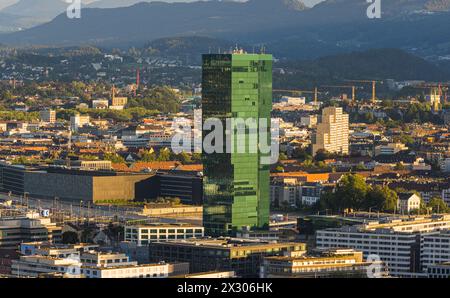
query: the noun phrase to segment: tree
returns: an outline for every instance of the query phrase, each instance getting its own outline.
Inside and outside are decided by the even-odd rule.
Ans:
[[[165,149],[160,150],[157,160],[158,161],[169,161],[171,158],[170,150],[166,149],[168,148],[163,148]]]
[[[339,203],[337,205],[340,211],[344,209],[351,208],[359,209],[362,208],[369,188],[365,181],[364,177],[357,174],[345,174],[341,179],[336,188],[335,197],[339,199]]]
[[[317,161],[323,161],[330,158],[330,153],[325,150],[321,149],[317,151],[315,157],[314,155],[314,160]]]
[[[396,171],[398,171],[405,170],[406,168],[406,167],[402,162],[398,162],[394,167],[393,169]]]
[[[431,208],[432,212],[435,213],[445,213],[449,212],[449,208],[450,209],[446,203],[439,197],[433,197],[429,202],[427,205],[428,208]]]
[[[364,204],[364,208],[368,210],[368,209],[372,209],[384,212],[393,212],[397,208],[398,197],[397,193],[386,186],[381,186],[377,185],[370,188],[367,194],[367,197]]]
[[[283,160],[287,160],[288,158],[286,154],[282,152],[279,154],[279,160],[282,161]]]
[[[180,152],[182,153],[178,154],[176,158],[183,164],[188,164],[192,163],[192,158],[190,154],[189,156],[189,154],[185,152]]]
[[[112,162],[113,163],[125,163],[125,162],[124,158],[117,154],[113,153],[106,153],[103,158],[105,159],[103,160],[108,160]]]
[[[65,244],[74,244],[79,243],[78,234],[75,232],[71,231],[67,231],[62,234],[62,243]]]
[[[278,165],[275,169],[274,171],[278,173],[280,173],[284,172],[284,168],[280,165]]]
[[[139,157],[140,157],[142,162],[151,162],[156,161],[156,154],[153,152],[147,151],[145,151],[141,153],[140,152]]]

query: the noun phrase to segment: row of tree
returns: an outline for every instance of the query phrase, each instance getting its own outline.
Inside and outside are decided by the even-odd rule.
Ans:
[[[346,174],[341,179],[334,190],[323,193],[321,199],[316,207],[319,210],[330,210],[334,212],[342,212],[348,209],[358,210],[388,212],[386,213],[396,212],[399,198],[396,190],[393,190],[386,186],[377,185],[373,186],[366,183],[365,179],[361,175],[355,174]],[[431,212],[434,213],[449,213],[450,209],[446,203],[439,197],[434,197],[426,204],[422,201],[420,208],[414,212],[422,214]]]
[[[374,186],[368,185],[363,176],[356,174],[346,174],[341,179],[334,191],[327,191],[322,196],[318,206],[321,210],[328,209],[338,212],[342,212],[347,209],[362,210],[376,210],[382,212],[393,212],[397,207],[398,196],[397,193],[386,186]]]

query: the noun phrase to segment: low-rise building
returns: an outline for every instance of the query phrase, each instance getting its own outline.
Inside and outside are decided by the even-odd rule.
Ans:
[[[408,150],[408,147],[406,146],[402,143],[388,143],[390,144],[376,146],[375,149],[375,156],[382,155],[390,155],[395,154],[401,151]]]
[[[261,278],[309,278],[340,277],[356,278],[368,277],[372,273],[368,266],[378,266],[378,272],[374,273],[377,277],[387,276],[386,268],[381,261],[364,261],[362,252],[351,249],[328,249],[312,255],[285,256],[265,257],[261,269]]]
[[[17,249],[20,243],[24,242],[39,241],[48,241],[57,243],[61,241],[62,229],[63,228],[51,222],[50,218],[42,217],[37,213],[31,212],[23,215],[11,216],[0,216],[0,248],[5,249]]]
[[[125,226],[124,240],[135,243],[139,246],[145,246],[152,242],[162,242],[174,240],[184,240],[192,238],[200,238],[204,237],[204,229],[202,226],[186,224],[174,224],[152,223],[154,224]]]
[[[226,271],[235,271],[237,276],[242,277],[257,277],[259,274],[259,270],[263,257],[283,255],[285,253],[294,251],[305,251],[307,246],[303,243],[294,243],[290,242],[280,243],[276,243],[257,240],[253,240],[230,238],[206,238],[202,239],[193,239],[181,241],[157,242],[151,243],[149,247],[150,261],[157,262],[161,261],[174,262],[186,262],[190,263],[190,273],[206,272],[215,270]]]

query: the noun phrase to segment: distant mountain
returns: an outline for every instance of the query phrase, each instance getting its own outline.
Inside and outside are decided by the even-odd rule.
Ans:
[[[5,37],[5,41],[16,43],[66,44],[87,43],[119,43],[127,41],[147,41],[164,37],[180,35],[216,35],[225,34],[232,35],[236,32],[246,32],[270,30],[282,26],[295,24],[302,6],[298,0],[252,0],[243,3],[228,1],[204,1],[189,3],[166,3],[160,2],[140,3],[130,7],[124,7],[112,9],[83,9],[81,19],[68,19],[65,14],[60,15],[51,22],[34,28]]]
[[[445,81],[450,80],[450,69],[445,69],[435,65],[418,57],[397,49],[373,49],[375,50],[362,51],[323,57],[318,59],[297,61],[290,60],[278,63],[275,67],[284,69],[284,75],[280,75],[274,76],[274,85],[289,88],[296,88],[301,85],[304,88],[313,88],[318,85],[338,83],[340,86],[345,79],[373,80],[390,78],[397,80],[414,80]]]
[[[391,0],[382,2],[382,19],[368,19],[366,12],[369,3],[359,0],[326,0],[309,9],[300,0],[250,0],[246,2],[222,1],[201,1],[190,3],[165,3],[161,2],[139,3],[132,6],[107,9],[91,8],[83,9],[81,19],[69,19],[63,14],[56,17],[53,21],[30,29],[0,37],[0,42],[12,44],[45,44],[64,45],[93,44],[107,46],[142,45],[153,40],[169,37],[194,36],[205,36],[245,43],[252,46],[265,45],[268,51],[282,57],[301,59],[374,48],[401,48],[431,59],[437,59],[441,56],[450,55],[450,44],[445,36],[450,36],[450,16],[448,0]],[[109,0],[109,5],[114,4],[116,0]],[[130,3],[135,0],[127,0],[122,3]],[[101,0],[98,5],[107,0]]]
[[[4,13],[20,16],[36,17],[41,19],[45,18],[50,19],[65,11],[68,5],[64,0],[21,0],[5,8],[1,11]]]
[[[0,10],[13,4],[17,2],[19,0],[4,0],[0,1]]]
[[[99,0],[88,4],[86,7],[93,8],[108,8],[127,7],[142,2],[157,2],[160,0]],[[193,2],[198,0],[164,0],[164,2],[172,3],[177,2]]]
[[[19,16],[0,12],[0,32],[2,33],[6,33],[13,32],[25,29],[30,28],[37,25],[42,23],[45,20],[34,18],[35,17]]]
[[[86,7],[91,8],[114,8],[131,6],[140,2],[149,2],[152,0],[99,0],[86,5]]]
[[[229,51],[237,46],[237,42],[206,37],[194,36],[189,37],[181,37],[163,38],[152,41],[145,45],[142,49],[142,51],[145,56],[156,57],[160,57],[181,59],[183,61],[189,61],[190,64],[199,65],[201,64],[201,55],[210,52],[215,53],[220,52]],[[247,50],[248,51],[252,51],[251,47],[245,44],[239,43],[238,46]]]

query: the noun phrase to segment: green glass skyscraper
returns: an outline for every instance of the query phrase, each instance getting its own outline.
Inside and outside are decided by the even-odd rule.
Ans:
[[[204,178],[204,200],[203,222],[206,234],[213,236],[224,236],[233,235],[244,227],[260,229],[268,227],[269,219],[269,188],[270,180],[269,165],[260,163],[262,154],[258,149],[254,152],[226,152],[224,141],[223,153],[205,153],[205,147],[202,154]],[[230,131],[226,131],[226,119],[236,118],[247,119],[264,119],[268,121],[268,137],[264,141],[258,136],[258,144],[263,141],[270,145],[270,115],[272,107],[272,56],[267,54],[247,54],[241,51],[230,54],[211,54],[203,55],[202,87],[202,111],[203,125],[207,119],[214,118],[220,119],[223,124],[223,136],[225,140]],[[203,126],[203,140],[213,129],[208,131]]]

